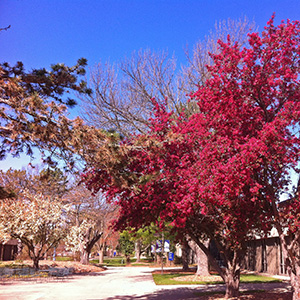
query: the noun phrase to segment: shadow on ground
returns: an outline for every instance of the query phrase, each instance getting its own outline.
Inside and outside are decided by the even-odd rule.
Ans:
[[[126,295],[110,297],[103,299],[105,298],[91,299],[85,299],[88,300],[160,300],[179,300],[188,299],[190,300],[195,299],[199,299],[199,297],[194,293],[197,292],[193,289],[187,288],[176,288],[178,289],[166,290],[160,290],[156,292],[139,296],[131,295]]]
[[[163,289],[152,293],[139,296],[135,295],[123,295],[105,298],[85,299],[88,300],[182,300],[186,299],[190,300],[199,299],[199,296],[204,295],[206,293],[221,292],[225,292],[225,285],[206,285],[208,286],[188,287],[181,287],[169,289]],[[290,285],[284,281],[280,283],[268,283],[256,284],[258,283],[250,284],[241,284],[240,291],[252,291],[250,290],[279,292],[286,293],[290,291]]]

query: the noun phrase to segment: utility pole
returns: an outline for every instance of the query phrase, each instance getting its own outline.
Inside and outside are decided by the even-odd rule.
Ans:
[[[164,256],[164,234],[162,231],[162,251],[161,266],[161,274],[163,274],[163,270]]]

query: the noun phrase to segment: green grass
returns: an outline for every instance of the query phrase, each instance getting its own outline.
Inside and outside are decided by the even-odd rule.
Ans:
[[[115,266],[113,267],[121,266],[125,266],[126,264],[126,259],[121,257],[114,257],[116,258],[104,259],[104,264],[99,264],[97,259],[89,261],[92,263],[95,264],[102,266]],[[132,259],[131,262],[133,261]]]
[[[202,284],[220,284],[224,283],[222,280],[218,281],[180,281],[172,280],[173,278],[180,277],[189,276],[190,274],[171,273],[173,274],[151,274],[153,275],[153,279],[156,285],[180,285],[185,284],[189,285]],[[258,275],[242,274],[241,277],[241,283],[261,283],[276,282],[280,282],[282,281],[274,278]]]
[[[200,284],[198,283],[189,281],[185,282],[177,281],[171,279],[178,277],[182,277],[190,275],[191,274],[185,275],[187,274],[179,274],[181,273],[173,274],[156,274],[152,273],[153,279],[156,285],[173,285],[192,284]]]
[[[277,282],[281,282],[281,280],[276,278],[259,275],[251,274],[242,274],[241,277],[241,283],[260,283]]]
[[[73,261],[75,260],[71,257],[66,257],[58,256],[54,259],[57,261]]]
[[[97,259],[91,260],[90,259],[90,263],[95,264],[98,266],[109,266],[118,267],[122,267],[126,266],[126,259],[123,257],[112,257],[114,258],[104,259],[104,264],[99,264]],[[136,258],[131,258],[130,260],[131,266],[148,266],[149,264],[147,259],[142,259],[141,262],[137,263],[136,262]]]
[[[32,267],[28,265],[27,264],[19,263],[0,263],[0,268],[9,268],[14,269],[25,268]]]

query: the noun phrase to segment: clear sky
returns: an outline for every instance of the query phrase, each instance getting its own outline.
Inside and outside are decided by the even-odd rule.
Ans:
[[[91,67],[100,61],[116,62],[136,50],[148,48],[155,50],[168,50],[170,54],[175,54],[179,63],[184,63],[184,50],[186,46],[192,47],[198,40],[202,40],[214,26],[215,22],[220,20],[235,19],[246,16],[250,20],[255,20],[260,32],[275,11],[277,24],[283,19],[300,20],[300,0],[135,0],[0,0],[0,28],[12,25],[9,30],[0,32],[0,61],[13,64],[18,61],[22,61],[27,69],[42,67],[47,67],[52,64],[62,62],[70,65],[75,64],[78,58],[85,57]],[[12,160],[0,161],[0,168],[5,169],[9,166],[16,168],[29,162],[23,158],[13,162]]]

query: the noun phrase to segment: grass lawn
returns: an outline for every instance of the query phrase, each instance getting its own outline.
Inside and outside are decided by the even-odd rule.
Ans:
[[[190,285],[197,284],[220,284],[224,283],[220,276],[219,279],[214,276],[206,276],[204,279],[203,276],[199,276],[201,279],[194,275],[187,274],[173,273],[169,273],[163,274],[153,273],[153,279],[156,285],[179,285],[186,284]],[[241,283],[259,283],[278,282],[282,281],[274,278],[259,275],[245,274],[241,274]]]
[[[56,256],[55,260],[58,261],[73,261],[75,260],[71,257],[66,257],[68,256],[64,257],[60,256]]]
[[[126,266],[126,259],[123,257],[112,257],[114,258],[104,259],[104,264],[99,264],[97,259],[93,260],[90,260],[90,264],[91,263],[102,266],[109,266],[118,267],[122,267]],[[148,266],[149,264],[149,260],[145,259],[142,259],[141,262],[137,263],[136,260],[136,258],[131,258],[130,261],[131,266]]]

